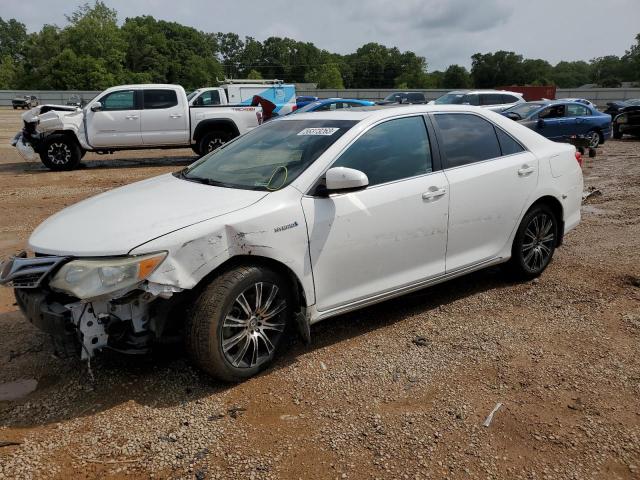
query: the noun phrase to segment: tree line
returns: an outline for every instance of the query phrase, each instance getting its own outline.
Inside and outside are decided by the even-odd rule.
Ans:
[[[459,65],[451,65],[446,70],[428,72],[426,59],[410,51],[405,52],[376,43],[365,44],[351,54],[341,55],[316,47],[313,43],[272,36],[261,42],[252,37],[242,38],[234,33],[208,33],[174,22],[158,20],[151,16],[128,17],[120,26],[116,12],[99,0],[92,4],[83,4],[67,17],[67,26],[44,25],[39,32],[28,33],[24,24],[15,19],[0,19],[0,89],[65,89],[98,90],[122,83],[176,83],[188,89],[214,85],[224,78],[277,78],[289,82],[317,83],[319,88],[485,88],[509,85],[556,85],[562,88],[571,88],[590,83],[605,87],[620,86],[621,82],[640,82],[640,33],[635,42],[622,57],[611,55],[586,61],[562,61],[554,66],[542,59],[526,59],[514,52],[506,51],[473,55],[471,70]]]

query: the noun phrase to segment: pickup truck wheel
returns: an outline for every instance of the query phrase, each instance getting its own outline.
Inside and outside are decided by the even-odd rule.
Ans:
[[[199,154],[204,155],[213,151],[224,144],[232,138],[232,135],[228,132],[221,130],[218,130],[207,133],[200,139],[198,146]]]
[[[64,135],[51,135],[43,144],[40,151],[41,162],[48,168],[55,171],[60,171],[71,170],[77,167],[81,159],[81,150],[77,142]]]
[[[13,109],[16,110],[17,110],[17,106],[13,106]]]
[[[213,280],[200,294],[188,316],[185,334],[187,350],[194,363],[210,374],[223,381],[236,382],[251,377],[267,366],[273,359],[286,328],[293,303],[288,282],[275,272],[264,267],[252,266],[240,266],[224,273]]]
[[[516,233],[512,248],[512,256],[507,266],[508,270],[516,277],[520,279],[531,279],[540,275],[546,268],[550,262],[554,253],[558,235],[558,221],[552,209],[546,205],[542,204],[536,206],[526,213]]]

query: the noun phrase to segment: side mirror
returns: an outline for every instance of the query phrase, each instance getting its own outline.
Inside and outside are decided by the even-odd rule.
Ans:
[[[103,106],[102,105],[100,101],[93,103],[90,108],[92,110],[90,111],[96,112],[102,110]]]
[[[366,187],[370,184],[367,175],[363,172],[358,170],[345,167],[335,167],[328,170],[325,175],[324,193],[328,194],[331,193],[344,192],[358,190]]]
[[[537,128],[543,128],[545,124],[545,120],[540,118],[540,119],[537,120]]]

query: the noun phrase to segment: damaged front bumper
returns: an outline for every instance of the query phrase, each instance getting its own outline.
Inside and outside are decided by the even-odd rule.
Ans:
[[[35,150],[30,141],[26,140],[24,136],[23,132],[19,132],[19,133],[15,135],[10,144],[15,147],[23,158],[28,161],[34,161],[38,160],[38,156]]]
[[[50,336],[57,356],[65,357],[80,354],[82,359],[92,358],[98,351],[107,348],[125,353],[139,354],[148,352],[153,341],[161,336],[164,331],[174,299],[169,300],[171,293],[164,289],[141,286],[126,293],[121,292],[117,298],[100,298],[83,300],[52,290],[48,285],[51,275],[72,258],[66,257],[43,256],[28,258],[23,252],[0,263],[0,284],[13,287],[18,305],[30,323]]]

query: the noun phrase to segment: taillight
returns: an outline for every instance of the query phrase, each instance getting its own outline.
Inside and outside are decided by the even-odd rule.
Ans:
[[[294,104],[292,107],[291,112],[292,112],[296,111],[298,107],[297,104]]]
[[[575,152],[575,157],[577,161],[581,168],[583,165],[583,161],[581,153],[578,151]]]

